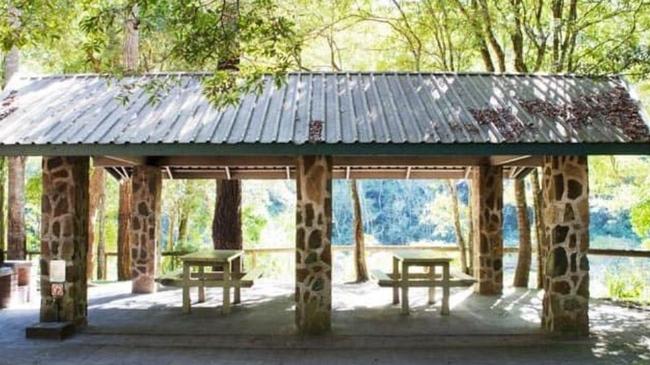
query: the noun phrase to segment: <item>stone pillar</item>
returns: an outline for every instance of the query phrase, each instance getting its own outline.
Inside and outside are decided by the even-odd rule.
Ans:
[[[589,207],[588,166],[586,156],[547,156],[544,158],[542,187],[543,191],[543,201],[544,233],[549,246],[546,258],[546,268],[544,276],[544,287],[545,291],[543,303],[542,324],[545,329],[551,332],[587,335],[589,330],[588,306],[589,294],[589,265],[587,255],[589,244]]]
[[[41,275],[41,305],[40,318],[41,322],[64,321],[71,321],[77,326],[86,325],[87,307],[86,258],[88,246],[88,227],[87,223],[89,204],[89,157],[44,157],[42,164],[43,177],[40,269]],[[66,260],[66,281],[64,285],[64,295],[56,304],[51,295],[51,285],[49,279],[49,264],[51,260]]]
[[[474,235],[473,240],[474,250],[474,275],[477,281],[475,291],[480,294],[489,295],[497,295],[502,293],[503,283],[503,218],[502,213],[503,201],[502,167],[484,165],[474,167],[472,177],[472,205]]]
[[[297,188],[296,233],[296,289],[295,293],[296,309],[295,314],[296,324],[300,332],[306,334],[317,334],[329,331],[331,327],[331,227],[332,215],[331,210],[332,158],[325,156],[300,156],[297,160],[296,182]]]
[[[161,204],[162,180],[162,175],[159,167],[147,166],[134,166],[132,177],[132,213],[130,230],[132,287],[132,293],[152,293],[156,291],[155,281],[157,262],[159,220]]]

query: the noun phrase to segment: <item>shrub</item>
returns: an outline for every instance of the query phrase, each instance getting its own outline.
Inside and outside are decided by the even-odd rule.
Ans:
[[[644,279],[640,273],[627,270],[615,272],[613,271],[608,271],[605,276],[605,281],[608,291],[609,296],[614,299],[625,300],[631,300],[636,301],[640,300],[644,292],[646,284]]]

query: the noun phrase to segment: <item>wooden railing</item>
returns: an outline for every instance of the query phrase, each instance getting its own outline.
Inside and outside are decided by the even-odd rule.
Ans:
[[[429,250],[442,253],[454,253],[458,251],[458,247],[451,245],[412,245],[408,246],[400,245],[368,245],[365,250],[369,253],[381,251],[408,251]],[[588,252],[591,255],[623,257],[650,258],[650,250],[610,249],[590,248]],[[257,266],[258,254],[290,254],[294,253],[294,247],[285,246],[287,247],[254,247],[244,249],[246,256],[250,257],[251,263],[253,267]],[[179,267],[180,261],[179,257],[189,253],[188,251],[165,251],[160,254],[164,257],[171,257],[170,268],[174,270]],[[332,245],[333,252],[353,252],[354,246],[352,245]],[[40,255],[40,251],[28,251],[27,256],[28,260],[32,260],[36,256]],[[106,252],[103,262],[107,266],[108,257],[117,256],[117,252]],[[516,253],[519,249],[516,247],[504,247],[504,253]],[[103,272],[107,272],[105,266]]]
[[[413,245],[409,246],[393,245],[368,245],[365,250],[369,252],[382,251],[390,251],[431,250],[439,252],[455,252],[459,250],[456,246],[448,245]],[[625,257],[633,257],[650,258],[650,250],[616,249],[610,249],[590,248],[588,252],[591,255]],[[254,247],[244,249],[245,253],[254,257],[259,253],[290,253],[294,252],[294,247]],[[178,257],[190,253],[189,251],[165,251],[160,254],[164,257]],[[353,251],[354,246],[350,245],[332,245],[333,252],[344,251]],[[27,251],[27,256],[28,260],[32,260],[36,256],[40,255],[40,251]],[[519,249],[516,247],[504,247],[504,253],[516,253]],[[105,259],[111,256],[117,256],[117,252],[105,252]]]

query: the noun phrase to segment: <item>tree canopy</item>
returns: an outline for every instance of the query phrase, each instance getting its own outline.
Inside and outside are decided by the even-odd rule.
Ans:
[[[125,21],[135,17],[140,39],[140,60],[137,72],[194,71],[212,73],[204,82],[204,92],[217,105],[236,102],[242,92],[259,90],[261,75],[269,72],[279,83],[288,71],[481,71],[586,73],[594,75],[622,73],[635,83],[643,98],[650,94],[650,3],[643,0],[608,1],[546,0],[190,0],[184,1],[164,0],[15,0],[0,2],[0,51],[4,57],[13,46],[21,49],[23,71],[57,73],[98,72],[122,77],[126,74],[121,61]],[[431,212],[448,203],[440,184],[387,181],[362,182],[365,228],[381,242],[397,243],[422,239],[452,239],[453,229],[444,215],[432,217]],[[595,231],[650,240],[650,200],[634,198],[648,196],[650,162],[646,157],[637,159],[596,157],[590,160],[592,179],[592,219]],[[212,189],[197,183],[166,183],[164,227],[173,227],[175,239],[188,237],[178,232],[181,219],[189,219],[189,242],[206,239],[209,217],[197,212],[210,210],[205,202],[213,197]],[[250,228],[247,239],[258,241],[265,231],[280,230],[291,222],[290,205],[277,197],[290,197],[284,185],[261,197],[263,205],[248,201],[245,194],[253,194],[252,189],[244,187],[244,225]],[[335,188],[335,242],[351,242],[351,213],[347,188]],[[38,184],[28,169],[28,211],[37,211]],[[516,227],[513,204],[506,204],[506,227]],[[188,192],[199,198],[180,203],[177,198]],[[461,204],[466,204],[466,186],[460,184]],[[264,222],[280,217],[282,223],[271,228]],[[106,214],[118,214],[109,198]],[[240,62],[223,65],[236,52]],[[403,235],[402,226],[414,227],[411,235]],[[108,194],[118,189],[110,182]],[[38,230],[27,234],[35,240]]]

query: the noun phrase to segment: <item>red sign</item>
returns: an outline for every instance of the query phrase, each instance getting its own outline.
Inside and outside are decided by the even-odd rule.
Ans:
[[[59,298],[64,296],[64,285],[61,283],[52,283],[51,286],[51,295],[56,298]]]

